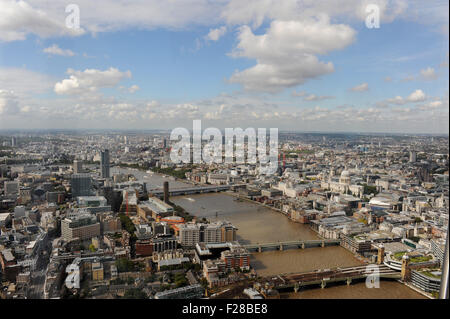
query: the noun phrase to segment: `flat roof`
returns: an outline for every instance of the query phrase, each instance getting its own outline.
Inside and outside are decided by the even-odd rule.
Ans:
[[[6,249],[2,251],[1,252],[6,260],[7,261],[13,261],[15,258],[12,253],[10,249]]]

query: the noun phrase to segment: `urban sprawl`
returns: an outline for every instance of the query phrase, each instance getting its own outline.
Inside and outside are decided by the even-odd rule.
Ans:
[[[283,291],[297,292],[303,289],[325,289],[331,284],[352,286],[353,282],[364,281],[376,271],[376,280],[397,281],[429,298],[436,298],[439,290],[445,240],[447,234],[449,201],[448,136],[369,134],[332,134],[279,132],[278,171],[268,175],[256,164],[215,163],[175,164],[169,159],[172,145],[168,132],[4,132],[0,134],[0,295],[2,299],[124,298],[148,299],[231,298],[253,299],[278,298]],[[227,220],[227,216],[216,215],[214,219],[198,216],[196,212],[176,204],[174,199],[183,196],[195,202],[196,196],[212,196],[217,193],[232,197],[233,201],[250,203],[276,212],[279,219],[307,225],[318,237],[314,240],[306,240],[251,243],[241,240],[239,226]],[[269,251],[319,249],[338,245],[360,260],[360,267],[317,269],[273,276],[262,276],[252,265],[253,255]],[[272,224],[273,233],[278,231],[277,224]],[[235,149],[246,148],[245,141]]]

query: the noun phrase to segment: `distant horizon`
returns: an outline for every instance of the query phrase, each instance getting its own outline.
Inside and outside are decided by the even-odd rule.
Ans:
[[[74,132],[79,133],[109,133],[107,132],[116,133],[153,133],[169,133],[174,129],[91,129],[80,129],[82,128],[70,129],[66,128],[62,129],[55,129],[0,129],[0,136],[8,136],[11,134],[5,135],[1,134],[6,132],[11,133],[33,132],[44,133],[58,132],[67,133]],[[448,137],[450,133],[422,133],[400,132],[371,132],[349,131],[311,131],[289,130],[283,130],[279,129],[279,133],[313,134],[340,134],[363,135],[379,135],[396,136],[400,135],[413,136],[431,136]],[[242,127],[243,130],[247,127]],[[220,130],[223,132],[223,129]],[[190,132],[192,131],[188,129]]]

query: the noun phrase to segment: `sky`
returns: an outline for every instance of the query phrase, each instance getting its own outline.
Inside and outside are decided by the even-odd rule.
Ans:
[[[339,0],[163,0],[96,0],[36,0],[30,1],[0,0],[0,129],[168,129],[179,127],[191,129],[193,120],[202,120],[202,128],[250,127],[300,131],[345,132],[425,133],[449,134],[449,35],[448,0]],[[377,11],[379,19],[378,27],[368,28],[376,23]]]

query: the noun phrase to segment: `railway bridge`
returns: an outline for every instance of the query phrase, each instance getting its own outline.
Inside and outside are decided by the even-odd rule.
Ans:
[[[325,288],[328,283],[339,282],[343,282],[349,285],[354,280],[369,278],[373,284],[376,278],[383,279],[401,279],[401,273],[390,268],[384,265],[378,265],[371,264],[360,266],[341,268],[318,270],[310,272],[287,274],[283,274],[273,277],[262,278],[259,282],[274,288],[277,289],[282,289],[293,288],[296,293],[301,287],[313,285],[320,285],[321,288]]]

